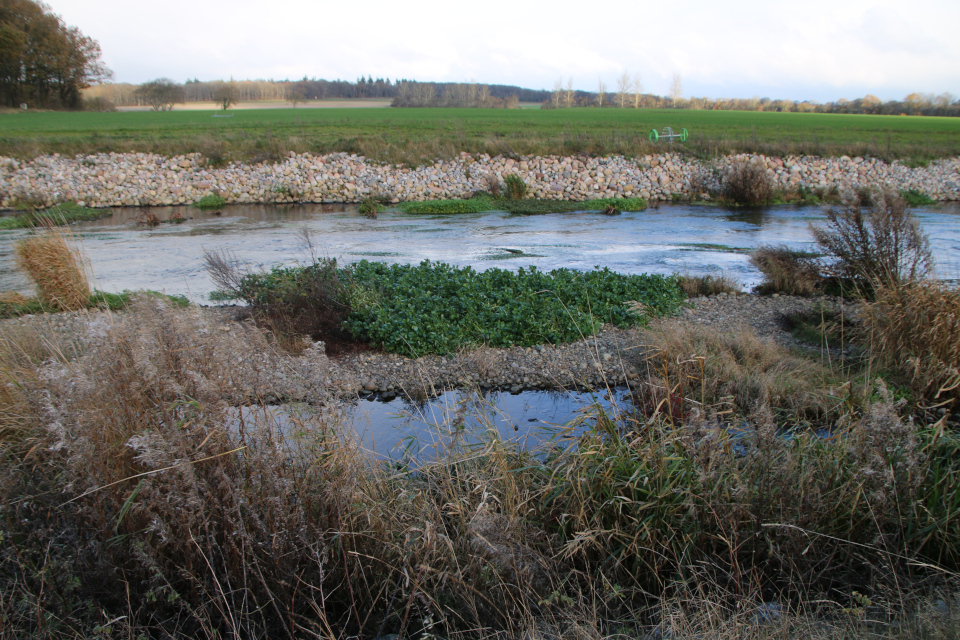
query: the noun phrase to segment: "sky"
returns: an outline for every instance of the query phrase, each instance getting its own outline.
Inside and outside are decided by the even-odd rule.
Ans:
[[[874,95],[883,100],[900,99],[912,92],[960,95],[960,3],[955,0],[810,0],[803,2],[736,0],[677,0],[666,2],[609,0],[579,1],[487,0],[482,3],[451,0],[322,0],[159,0],[47,0],[53,12],[101,44],[105,64],[114,71],[116,82],[140,83],[164,76],[180,82],[190,79],[356,79],[363,76],[449,82],[479,82],[550,90],[559,79],[581,90],[596,91],[601,80],[613,92],[622,73],[641,76],[644,92],[667,95],[674,74],[680,74],[684,97],[737,98],[765,97],[825,102]]]

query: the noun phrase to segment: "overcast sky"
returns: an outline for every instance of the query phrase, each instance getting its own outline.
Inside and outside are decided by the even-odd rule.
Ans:
[[[901,98],[912,92],[960,94],[960,3],[956,0],[815,0],[786,2],[773,0],[574,1],[490,0],[470,3],[453,0],[342,0],[337,2],[309,0],[47,0],[54,12],[102,45],[104,62],[116,73],[116,81],[138,83],[164,76],[176,80],[337,78],[354,80],[361,75],[429,81],[473,81],[550,89],[557,79],[572,79],[575,88],[594,91],[602,79],[612,92],[621,73],[641,74],[645,92],[667,95],[673,73],[681,74],[684,96],[807,99],[826,101],[874,94],[884,100]]]

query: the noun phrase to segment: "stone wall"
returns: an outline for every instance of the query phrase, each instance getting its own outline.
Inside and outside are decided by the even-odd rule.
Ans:
[[[781,188],[837,188],[842,190],[861,185],[887,184],[898,190],[917,189],[938,200],[960,200],[960,158],[943,159],[918,169],[874,159],[850,158],[731,156],[708,162],[686,159],[674,154],[649,155],[637,158],[523,157],[519,159],[462,154],[455,159],[413,169],[375,163],[358,156],[341,153],[320,156],[292,154],[278,163],[249,165],[237,163],[217,168],[209,167],[200,154],[172,157],[138,153],[89,155],[70,158],[52,155],[25,162],[0,157],[0,208],[10,208],[20,201],[54,203],[72,200],[89,207],[191,204],[207,194],[217,193],[231,203],[356,202],[371,194],[386,194],[394,201],[469,197],[475,190],[489,190],[490,180],[515,172],[528,184],[531,197],[570,200],[637,195],[652,200],[670,200],[676,193],[685,196],[717,188],[721,174],[736,160],[760,163]]]

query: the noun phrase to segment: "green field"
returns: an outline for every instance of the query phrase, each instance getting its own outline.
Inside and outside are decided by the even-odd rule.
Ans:
[[[757,112],[592,108],[547,110],[444,109],[241,109],[228,112],[194,111],[97,113],[87,112],[9,112],[0,114],[0,154],[27,159],[49,153],[69,154],[117,151],[146,151],[170,154],[200,151],[215,161],[275,159],[290,151],[323,153],[343,150],[379,160],[417,164],[467,151],[472,153],[634,155],[669,149],[703,157],[736,152],[757,152],[769,154],[857,155],[925,161],[934,158],[960,155],[960,118]],[[649,143],[649,130],[666,126],[689,129],[690,139],[685,143]]]

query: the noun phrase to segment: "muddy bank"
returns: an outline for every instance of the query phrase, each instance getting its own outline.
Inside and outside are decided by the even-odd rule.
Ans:
[[[111,153],[68,158],[57,155],[40,157],[28,162],[0,157],[0,207],[11,208],[20,203],[54,203],[74,200],[89,207],[188,205],[214,193],[232,203],[355,202],[376,194],[395,202],[468,197],[478,190],[490,190],[511,173],[522,177],[532,198],[579,201],[593,198],[632,197],[660,200],[704,194],[718,186],[718,179],[734,161],[750,161],[762,165],[780,189],[837,189],[841,191],[867,185],[882,184],[899,190],[916,189],[937,200],[960,200],[960,158],[947,158],[916,168],[869,158],[731,156],[707,162],[685,159],[676,154],[647,155],[633,159],[620,156],[593,158],[548,156],[512,158],[462,154],[456,159],[412,169],[393,165],[380,165],[359,156],[342,153],[324,155],[294,154],[275,164],[212,166],[199,154],[171,157],[140,153],[120,154]]]

